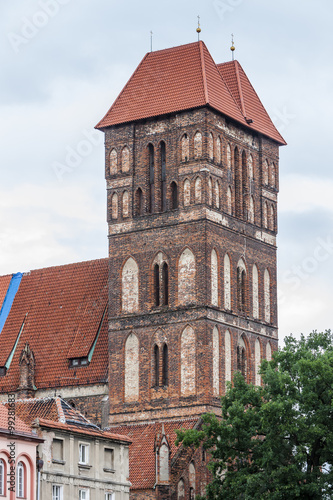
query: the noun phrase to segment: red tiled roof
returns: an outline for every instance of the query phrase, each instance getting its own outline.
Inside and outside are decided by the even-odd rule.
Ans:
[[[114,125],[196,108],[208,105],[220,112],[244,125],[266,135],[283,144],[285,143],[268,116],[259,100],[265,115],[260,111],[256,116],[257,122],[249,125],[243,112],[236,89],[232,92],[227,86],[221,71],[216,65],[204,43],[200,41],[189,44],[153,52],[147,53],[103,119],[97,124],[96,128],[101,129]],[[251,101],[255,100],[250,90],[256,95],[253,89],[246,86],[246,98]],[[244,74],[246,81],[250,84]]]
[[[146,424],[121,425],[110,429],[113,432],[119,433],[127,436],[133,441],[129,448],[129,455],[130,481],[132,485],[131,489],[151,489],[154,485],[156,480],[155,461],[155,454],[154,447],[155,437],[162,434],[162,422],[157,422]],[[180,419],[182,420],[168,421],[163,422],[165,431],[170,447],[170,459],[174,457],[179,447],[176,446],[175,443],[177,436],[175,431],[182,428],[187,429],[193,428],[197,423],[199,419]]]
[[[107,382],[108,350],[107,314],[103,315],[106,310],[108,299],[108,259],[96,260],[31,271],[24,275],[1,334],[0,366],[4,366],[15,344],[23,324],[23,328],[12,360],[6,375],[0,378],[0,392],[17,389],[19,382],[19,356],[27,342],[34,354],[36,366],[35,371],[35,384],[38,389],[52,387],[61,387],[69,385],[83,385]],[[82,367],[69,368],[69,357],[86,357],[94,342],[100,326],[100,332],[90,364]]]
[[[0,276],[0,311],[4,301],[12,276],[13,275],[7,275],[3,276]]]
[[[15,431],[13,432],[17,432],[27,434],[31,436],[33,434],[34,438],[37,435],[32,433],[32,430],[30,426],[22,420],[19,417],[15,410],[15,422],[11,419],[10,421],[14,423],[15,423]],[[2,404],[0,404],[0,431],[3,430],[7,431],[8,429],[8,425],[9,421],[8,414],[9,409],[6,405]]]
[[[242,111],[243,116],[248,119],[252,119],[254,122],[249,124],[249,128],[253,129],[273,139],[282,144],[287,144],[274,125],[259,98],[257,94],[238,61],[231,61],[226,63],[218,64],[217,67],[229,90],[236,102],[238,106]]]
[[[103,437],[109,439],[131,443],[130,438],[111,431],[103,431],[85,417],[79,412],[73,408],[65,401],[59,397],[48,397],[40,399],[19,399],[15,401],[15,413],[16,417],[31,434],[31,425],[38,420],[39,426],[43,427],[60,429],[87,435]],[[8,420],[2,418],[3,413],[7,418],[7,401],[0,405],[0,427],[4,422],[7,426]]]

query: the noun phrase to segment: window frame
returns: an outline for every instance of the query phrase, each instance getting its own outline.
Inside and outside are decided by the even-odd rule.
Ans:
[[[90,498],[90,490],[91,489],[82,487],[83,488],[79,488],[79,500],[89,500]],[[85,496],[83,497],[82,495],[84,492]]]
[[[82,465],[89,465],[89,443],[81,442],[79,442],[79,464]],[[84,457],[82,453],[83,449],[85,450],[84,453]],[[85,459],[83,461],[82,458],[83,458]]]
[[[1,496],[5,496],[5,484],[6,470],[5,461],[2,459],[0,459],[0,494]]]
[[[17,465],[17,469],[16,474],[17,472],[17,498],[26,498],[26,483],[25,485],[26,477],[26,470],[25,464],[21,461],[19,461]]]
[[[52,484],[52,500],[63,500],[63,486],[61,485],[56,484]],[[57,489],[58,489],[58,493],[54,490]],[[58,496],[55,496],[56,495]]]

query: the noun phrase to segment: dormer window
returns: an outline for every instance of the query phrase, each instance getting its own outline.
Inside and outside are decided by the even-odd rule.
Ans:
[[[88,357],[81,357],[79,358],[73,358],[69,360],[69,366],[70,368],[73,367],[87,366],[89,363]]]

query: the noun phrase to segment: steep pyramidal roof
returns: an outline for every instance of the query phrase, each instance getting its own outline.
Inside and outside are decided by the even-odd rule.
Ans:
[[[110,126],[206,106],[209,106],[249,128],[268,136],[281,144],[286,143],[275,127],[246,76],[240,65],[234,61],[217,66],[203,42],[199,42],[153,52],[147,53],[103,119],[97,124],[96,128],[103,129]],[[249,124],[246,120],[251,118],[253,122]]]

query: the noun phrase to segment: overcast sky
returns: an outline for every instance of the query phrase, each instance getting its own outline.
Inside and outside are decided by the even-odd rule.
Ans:
[[[11,0],[0,4],[1,41],[0,46],[0,151],[1,169],[0,192],[0,273],[5,274],[107,256],[106,196],[104,174],[103,134],[94,130],[94,125],[101,119],[150,47],[150,30],[153,30],[153,50],[196,41],[197,14],[201,16],[202,38],[217,63],[230,60],[231,32],[235,37],[236,55],[270,115],[289,145],[280,149],[280,175],[278,257],[279,285],[279,321],[281,338],[291,332],[295,335],[332,327],[333,281],[333,204],[332,131],[331,123],[333,80],[332,56],[333,44],[333,5],[331,0],[276,1],[258,0],[170,0],[166,1],[58,0]]]

